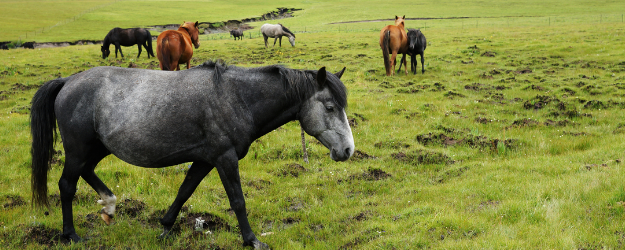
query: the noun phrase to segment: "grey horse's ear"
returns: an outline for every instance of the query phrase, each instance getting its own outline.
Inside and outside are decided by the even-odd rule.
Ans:
[[[346,68],[345,66],[342,70],[334,74],[340,79],[341,78]]]
[[[198,22],[200,21],[196,21],[195,26],[196,27],[198,27]]]
[[[327,78],[325,66],[321,68],[320,68],[317,73],[316,80],[320,87],[323,87],[325,85],[326,81],[326,76]]]

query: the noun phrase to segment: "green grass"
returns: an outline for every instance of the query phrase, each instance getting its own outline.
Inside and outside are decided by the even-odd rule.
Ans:
[[[347,33],[332,29],[327,32],[297,34],[296,47],[264,48],[262,39],[210,40],[202,35],[202,46],[195,52],[192,66],[218,57],[235,66],[252,67],[280,63],[293,68],[316,69],[326,65],[333,73],[347,66],[343,79],[349,91],[348,117],[357,124],[352,127],[358,154],[347,162],[332,162],[325,147],[307,136],[310,164],[302,163],[298,123],[289,123],[255,142],[240,166],[250,223],[255,233],[275,233],[258,238],[276,249],[394,249],[433,248],[437,249],[514,248],[529,249],[623,248],[625,187],[620,177],[625,175],[623,130],[625,83],[625,25],[618,22],[578,24],[505,25],[505,18],[498,24],[462,28],[461,20],[427,23],[426,74],[385,76],[378,41],[378,29],[389,22],[353,24],[353,30]],[[180,215],[181,234],[170,241],[155,240],[161,229],[154,219],[171,204],[184,177],[185,164],[162,169],[145,169],[131,166],[111,156],[102,161],[95,171],[122,201],[128,198],[146,204],[136,215],[118,212],[115,225],[107,226],[96,216],[100,208],[95,192],[81,179],[73,211],[78,235],[91,237],[89,242],[72,246],[53,244],[56,248],[210,248],[241,249],[236,219],[228,210],[228,200],[216,173],[210,173],[187,203],[190,209]],[[85,45],[50,49],[0,51],[0,176],[0,205],[12,203],[8,195],[21,197],[25,204],[0,208],[0,245],[10,248],[47,248],[31,239],[47,235],[41,231],[62,229],[60,206],[54,206],[48,216],[30,208],[29,171],[30,134],[27,108],[36,87],[45,81],[103,65],[127,67],[131,62],[142,68],[158,67],[157,59],[136,58],[136,48],[124,48],[128,59],[100,59],[98,46]],[[269,7],[305,7],[296,18],[280,20],[296,27],[329,27],[323,23],[357,19],[345,3],[303,3],[299,6],[287,5]],[[526,16],[555,15],[571,16],[616,11],[615,2],[605,4],[614,8],[576,4],[561,6],[556,3],[533,9],[531,3],[514,6],[519,13]],[[213,234],[197,234],[183,219],[194,213],[211,213],[221,218],[235,230],[214,230]],[[363,19],[387,18],[397,14],[382,4],[375,13],[373,4],[361,6]],[[435,10],[439,12],[413,11],[453,17],[463,13],[459,3],[446,9],[425,2],[422,10]],[[57,182],[63,167],[54,165],[49,180],[50,195],[58,194]],[[509,15],[512,10],[497,12],[494,7],[468,12],[478,16]],[[217,20],[237,19],[225,15]],[[330,7],[347,11],[343,15]],[[407,21],[408,28],[419,22]],[[291,164],[301,164],[305,171]]]

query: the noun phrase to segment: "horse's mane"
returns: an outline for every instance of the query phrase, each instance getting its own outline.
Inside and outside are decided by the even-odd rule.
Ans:
[[[285,27],[281,24],[278,24],[281,26],[282,30],[288,33],[294,37],[295,37],[294,33],[292,33],[289,29]]]
[[[317,83],[315,77],[317,74],[317,70],[302,70],[290,69],[280,65],[273,65],[255,68],[238,68],[240,67],[226,65],[222,62],[209,60],[202,64],[201,67],[214,69],[213,83],[220,84],[222,80],[223,73],[230,70],[244,70],[254,72],[266,73],[280,75],[281,81],[289,98],[296,99],[302,101],[315,94],[316,90],[315,86]],[[339,107],[343,109],[347,107],[347,91],[345,86],[336,75],[329,73],[327,76],[326,83],[333,97],[334,101]]]

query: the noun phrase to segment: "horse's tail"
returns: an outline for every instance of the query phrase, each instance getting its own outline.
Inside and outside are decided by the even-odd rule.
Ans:
[[[30,116],[31,122],[32,147],[31,149],[32,163],[31,188],[33,205],[37,207],[49,207],[47,182],[50,166],[50,162],[54,153],[54,143],[57,137],[56,128],[56,117],[54,109],[54,102],[59,92],[65,83],[64,79],[59,78],[45,83],[33,96]]]
[[[392,71],[391,67],[389,54],[390,46],[390,30],[386,30],[384,34],[383,43],[382,47],[383,53],[384,63],[387,75],[389,75],[389,71]]]
[[[176,70],[174,69],[169,69],[170,65],[170,57],[169,44],[169,40],[167,36],[165,36],[161,41],[160,51],[159,52],[162,56],[162,61],[163,59],[162,65],[163,69],[161,70],[168,70],[166,71],[172,70]]]
[[[146,39],[147,45],[147,50],[149,54],[151,54],[152,57],[155,57],[154,54],[152,46],[152,38],[151,33],[147,30],[146,29],[147,35]]]

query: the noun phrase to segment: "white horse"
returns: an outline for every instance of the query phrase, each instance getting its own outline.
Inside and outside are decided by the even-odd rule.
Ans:
[[[267,46],[267,41],[269,37],[274,38],[274,46],[279,37],[280,43],[280,48],[281,46],[281,42],[282,36],[286,36],[289,37],[289,41],[293,47],[294,45],[295,35],[289,30],[285,27],[280,24],[265,24],[261,26],[261,32],[263,35],[265,43],[266,48]]]

